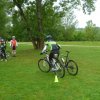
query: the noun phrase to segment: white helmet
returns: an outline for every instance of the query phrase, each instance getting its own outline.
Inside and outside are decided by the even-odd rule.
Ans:
[[[12,36],[12,39],[15,39],[15,36]]]

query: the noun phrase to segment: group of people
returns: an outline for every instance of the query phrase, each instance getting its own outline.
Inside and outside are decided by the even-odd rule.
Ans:
[[[1,61],[7,61],[6,50],[7,45],[5,40],[1,37],[0,38],[0,53]],[[16,47],[18,46],[17,42],[14,35],[13,37],[12,35],[12,40],[10,42],[10,46],[12,50],[12,56],[15,56],[16,54]]]
[[[43,49],[41,53],[42,55],[46,50],[50,51],[49,58],[49,60],[52,64],[52,57],[53,59],[56,53],[59,57],[59,54],[60,46],[53,40],[51,35],[47,35],[46,37],[46,41]],[[5,60],[6,61],[7,61],[6,54],[6,41],[5,43],[4,39],[0,38],[0,51],[3,53],[0,54],[1,58],[1,61]],[[15,56],[16,54],[16,47],[18,46],[17,42],[14,35],[13,37],[12,35],[12,40],[10,42],[10,46],[12,49],[12,56]]]

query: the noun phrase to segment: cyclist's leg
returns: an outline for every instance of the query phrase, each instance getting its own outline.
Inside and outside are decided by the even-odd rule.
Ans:
[[[49,55],[49,61],[52,65],[52,61],[53,55],[54,55],[52,51],[51,51]]]
[[[57,70],[56,63],[57,58],[55,57],[55,53],[57,57],[57,50],[53,50],[51,53],[51,57],[52,65],[52,69],[50,70],[55,71]]]
[[[6,57],[6,53],[5,50],[2,50],[2,51],[1,59],[5,59],[3,60],[7,61]]]
[[[14,45],[12,48],[12,56],[15,56],[16,54],[16,47]]]
[[[2,53],[0,48],[0,50],[0,57],[1,59],[1,55]]]
[[[54,52],[52,50],[49,55],[49,60],[51,67],[51,71],[55,71],[54,61],[53,63]]]
[[[59,50],[57,49],[53,51],[53,58],[58,59],[59,55]]]
[[[4,58],[6,62],[7,60],[6,53],[4,49],[3,54],[4,52]]]
[[[3,61],[4,55],[2,50],[1,53],[1,61]]]

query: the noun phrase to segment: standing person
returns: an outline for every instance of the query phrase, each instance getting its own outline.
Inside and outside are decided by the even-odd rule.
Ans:
[[[4,39],[1,39],[0,43],[1,41],[0,46],[0,50],[1,54],[0,52],[1,60],[2,61],[4,60],[7,61],[6,54],[5,50],[6,52],[6,45]]]
[[[14,56],[15,58],[16,54],[16,47],[18,46],[17,42],[14,35],[13,37],[12,35],[12,40],[10,41],[10,45],[12,49],[12,56]]]
[[[0,36],[0,44],[1,46],[1,42],[2,38]]]
[[[49,56],[49,60],[52,65],[52,60],[55,56],[56,53],[59,57],[59,54],[60,46],[53,40],[51,35],[47,35],[49,36],[46,36],[46,41],[43,49],[41,53],[42,55],[44,51],[45,52],[47,49],[50,53]],[[52,68],[52,71],[57,70],[54,68]]]

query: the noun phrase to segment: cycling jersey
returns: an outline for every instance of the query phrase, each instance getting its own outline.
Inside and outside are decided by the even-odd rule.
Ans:
[[[17,45],[17,41],[15,39],[10,41],[10,46],[11,46],[14,47],[12,46],[16,47]]]
[[[59,50],[60,47],[58,45],[55,41],[47,41],[46,43],[45,41],[45,46],[43,51],[47,50],[46,49],[50,51],[57,50]]]
[[[6,49],[6,45],[3,43],[1,43],[0,48],[1,50],[5,50]]]
[[[42,53],[46,51],[46,50],[49,51],[50,51],[49,57],[49,61],[52,61],[52,58],[54,58],[56,53],[58,56],[57,57],[59,57],[59,53],[60,46],[54,41],[48,41],[44,43],[46,44],[45,45],[42,51]]]

